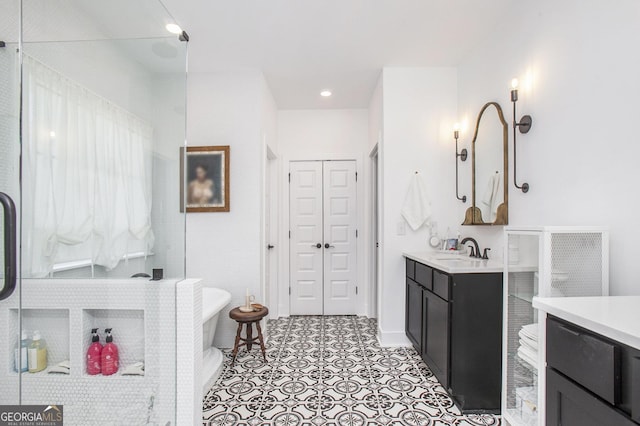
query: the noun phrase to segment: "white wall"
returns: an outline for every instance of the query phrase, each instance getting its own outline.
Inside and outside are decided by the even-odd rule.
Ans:
[[[152,121],[152,102],[151,79],[153,72],[135,60],[117,43],[113,41],[87,41],[74,43],[29,43],[24,46],[24,54],[33,57],[68,78],[141,118],[148,121]]]
[[[370,151],[382,140],[383,132],[383,119],[384,115],[383,94],[383,74],[381,73],[371,98],[368,109],[369,117],[369,144],[368,146]]]
[[[358,314],[369,314],[370,305],[369,294],[369,281],[367,275],[369,256],[365,248],[368,243],[369,232],[365,231],[370,227],[370,213],[366,208],[370,195],[368,191],[368,175],[365,165],[368,161],[368,111],[364,109],[348,109],[346,110],[283,110],[278,112],[278,151],[280,156],[281,180],[280,227],[281,231],[280,270],[280,287],[278,315],[289,315],[289,299],[287,290],[289,283],[289,249],[288,244],[289,216],[288,180],[289,162],[297,160],[334,160],[345,159],[356,160],[359,177],[357,189],[358,199],[358,225],[361,237],[358,241]]]
[[[384,282],[381,278],[382,265],[378,256],[377,266],[373,263],[377,252],[380,257],[380,249],[376,244],[376,234],[382,236],[382,201],[383,195],[380,186],[374,187],[374,160],[379,176],[381,172],[381,154],[383,134],[383,77],[381,72],[369,103],[369,143],[368,147],[369,157],[375,150],[375,156],[366,160],[367,168],[367,189],[370,199],[365,207],[372,212],[377,211],[378,217],[376,222],[375,213],[370,215],[371,222],[367,228],[368,246],[367,254],[370,258],[371,267],[367,268],[367,278],[370,283],[375,286],[370,296],[371,303],[370,316],[379,318],[382,307],[382,301],[379,295]]]
[[[442,224],[463,219],[464,207],[455,203],[455,180],[454,145],[451,131],[457,115],[457,74],[455,68],[384,68],[383,73],[382,89],[383,107],[383,140],[380,148],[381,156],[381,190],[383,194],[382,206],[381,263],[383,284],[380,292],[381,308],[379,322],[379,337],[382,345],[399,345],[408,343],[404,330],[405,288],[403,251],[424,251],[427,246],[428,229],[423,228],[414,233],[407,225],[405,235],[398,235],[398,225],[405,227],[405,222],[400,213],[409,186],[415,172],[419,172],[428,186],[432,201],[432,219]],[[379,95],[373,101],[379,102]]]
[[[534,124],[529,134],[518,136],[518,180],[532,185],[527,195],[510,186],[510,223],[514,225],[608,225],[611,230],[611,290],[613,294],[640,294],[640,287],[636,279],[636,254],[631,245],[640,238],[640,228],[635,226],[638,208],[637,185],[640,175],[637,164],[640,153],[640,144],[633,125],[640,112],[638,101],[640,94],[640,57],[636,54],[640,41],[640,1],[620,0],[613,3],[603,0],[542,0],[532,3],[514,2],[503,23],[459,68],[459,112],[473,123],[478,110],[486,101],[499,100],[510,122],[509,84],[513,77],[518,77],[524,87],[520,92],[519,114],[532,114]],[[492,247],[494,256],[498,256],[502,245],[502,228],[465,228],[464,232],[477,236],[482,246]],[[467,133],[461,137],[468,141],[471,136]],[[511,156],[513,146],[510,138]]]
[[[188,92],[188,108],[189,114],[187,135],[190,146],[221,145],[230,145],[230,213],[191,213],[187,215],[187,277],[202,277],[204,286],[223,288],[231,292],[232,296],[231,304],[221,315],[214,344],[219,347],[232,347],[236,329],[235,324],[228,317],[228,309],[244,304],[244,297],[246,288],[261,300],[262,258],[261,236],[262,228],[262,197],[263,137],[268,128],[276,128],[262,119],[265,108],[262,100],[264,79],[260,71],[240,71],[213,73],[193,73],[189,75]]]
[[[341,109],[336,110],[278,110],[279,151],[284,158],[295,159],[313,158],[321,156],[325,157],[332,154],[362,154],[367,147],[368,131],[368,111],[364,109]]]
[[[262,165],[261,188],[262,212],[260,245],[261,249],[261,297],[259,301],[266,304],[270,309],[269,318],[277,317],[278,283],[278,265],[281,247],[279,240],[279,225],[278,221],[279,203],[279,189],[280,185],[278,170],[279,160],[278,156],[277,107],[275,100],[266,81],[262,75],[261,92],[261,151]],[[267,250],[267,245],[274,245],[273,250]],[[266,218],[269,217],[270,225],[266,226]],[[266,326],[263,330],[268,333]]]

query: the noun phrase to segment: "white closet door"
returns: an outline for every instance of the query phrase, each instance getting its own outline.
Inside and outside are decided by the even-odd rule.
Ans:
[[[356,165],[355,161],[328,161],[323,163],[324,189],[324,309],[324,315],[347,315],[356,313],[357,277],[357,230]]]
[[[290,168],[290,315],[323,315],[323,310],[323,194],[323,169],[322,162],[291,162]]]

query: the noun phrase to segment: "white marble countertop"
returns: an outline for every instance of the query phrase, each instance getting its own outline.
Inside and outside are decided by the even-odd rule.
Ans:
[[[640,349],[640,296],[611,296],[607,297],[575,297],[541,298],[537,297],[533,299],[533,307],[604,336],[637,349]]]
[[[477,259],[464,255],[449,254],[445,252],[426,251],[424,252],[402,253],[404,257],[426,265],[438,270],[451,274],[484,273],[501,273],[505,270],[502,262],[490,259],[488,260]]]

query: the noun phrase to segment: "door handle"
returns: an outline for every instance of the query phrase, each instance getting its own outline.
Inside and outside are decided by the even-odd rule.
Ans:
[[[581,335],[582,334],[578,332],[570,329],[564,326],[560,325],[557,327],[564,332],[572,335],[576,337],[580,337]]]
[[[314,245],[311,245],[312,248],[316,248],[318,249],[322,248],[322,244],[320,243],[318,243]]]
[[[9,195],[0,192],[0,203],[2,204],[4,212],[4,271],[5,279],[4,286],[0,292],[0,300],[4,300],[12,295],[16,287],[17,271],[17,256],[16,252],[17,244],[17,220],[15,204]]]
[[[336,247],[333,245],[328,244],[330,243],[325,243],[325,249],[334,248]]]
[[[267,247],[268,250],[270,250],[274,248],[275,248],[275,246],[270,244],[268,244]]]

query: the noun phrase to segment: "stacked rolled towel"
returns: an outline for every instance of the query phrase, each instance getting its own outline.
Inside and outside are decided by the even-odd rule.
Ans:
[[[517,351],[518,356],[527,363],[536,369],[538,368],[538,323],[534,323],[523,326],[519,332],[519,341],[520,345]]]

